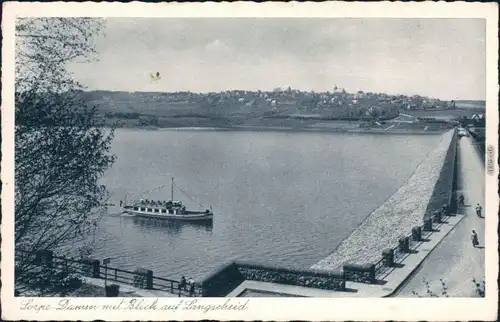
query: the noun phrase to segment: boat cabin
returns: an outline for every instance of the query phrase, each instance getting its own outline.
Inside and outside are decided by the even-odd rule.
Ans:
[[[135,211],[146,212],[151,213],[174,214],[184,214],[186,209],[186,208],[181,201],[157,201],[141,200],[134,204],[131,208]]]

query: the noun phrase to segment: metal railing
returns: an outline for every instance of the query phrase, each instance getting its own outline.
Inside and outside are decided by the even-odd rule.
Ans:
[[[399,260],[407,254],[399,245],[393,248],[393,253],[394,257],[393,258],[394,262],[398,262],[398,260]]]
[[[195,284],[192,290],[190,284],[181,285],[179,281],[163,278],[157,277],[153,277],[153,289],[165,291],[174,294],[178,295],[179,297],[188,296],[201,297],[203,294],[203,290],[201,286]]]
[[[375,276],[378,278],[387,272],[390,268],[390,267],[386,265],[386,260],[383,258],[382,258],[374,264],[375,266]]]
[[[399,244],[396,247],[392,248],[393,252],[393,263],[397,263],[398,261],[402,261],[406,255],[410,255],[411,251],[415,251],[423,242],[423,241],[433,233],[433,230],[423,230],[424,226],[420,226],[421,232],[420,240],[414,240],[412,232],[406,236],[409,240],[409,248],[410,252],[406,252],[400,248]],[[375,263],[375,271],[377,278],[378,278],[388,271],[390,268],[385,264],[385,260],[386,259],[382,258]],[[446,215],[442,215],[440,221],[437,221],[434,215],[431,215],[430,217],[432,225],[432,229],[436,229],[437,228],[445,223],[445,219],[450,216],[450,214]]]
[[[83,275],[87,276],[91,275],[92,270],[92,266],[88,262],[80,260],[81,261],[62,257],[58,256],[53,256],[52,263],[53,267],[56,267],[62,269],[67,273],[74,273]]]
[[[121,283],[135,286],[139,286],[135,283],[137,279],[137,273],[112,267],[100,265],[99,270],[99,274],[100,278],[104,278],[108,281],[115,281]],[[144,287],[140,288],[146,288],[144,283]]]
[[[68,273],[73,273],[89,277],[104,279],[110,282],[115,282],[133,286],[139,288],[163,291],[180,296],[202,296],[203,292],[202,285],[196,284],[192,287],[189,283],[180,287],[180,282],[175,280],[159,277],[152,275],[152,288],[148,288],[147,275],[142,271],[130,271],[102,265],[97,261],[98,269],[98,276],[94,276],[94,268],[92,262],[84,259],[80,260],[57,256],[50,256],[42,259],[40,252],[27,251],[16,249],[15,254],[15,259],[16,263],[23,263],[26,265],[42,267],[49,267],[62,270]]]
[[[413,238],[413,234],[411,234],[407,236],[409,239],[409,249],[412,250],[416,250],[418,247],[422,242],[421,240],[416,240]]]

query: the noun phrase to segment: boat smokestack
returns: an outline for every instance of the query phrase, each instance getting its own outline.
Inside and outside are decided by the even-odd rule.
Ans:
[[[173,203],[174,199],[173,191],[174,185],[174,179],[172,176],[171,185],[171,200]]]

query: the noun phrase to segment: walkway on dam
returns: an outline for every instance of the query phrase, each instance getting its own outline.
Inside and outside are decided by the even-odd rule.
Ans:
[[[476,204],[480,203],[484,209],[485,192],[484,179],[485,174],[483,162],[478,155],[472,138],[463,137],[459,142],[458,153],[458,176],[457,189],[464,194],[466,206],[462,211],[464,218],[432,252],[416,274],[408,282],[397,295],[402,297],[415,296],[412,292],[416,292],[422,296],[426,296],[427,290],[424,280],[428,282],[432,292],[437,293],[442,292],[441,278],[445,283],[449,297],[464,297],[477,296],[472,278],[483,279],[485,275],[485,252],[484,248],[485,220],[476,216],[475,209]],[[479,239],[479,248],[473,248],[470,237],[472,229],[477,232]]]

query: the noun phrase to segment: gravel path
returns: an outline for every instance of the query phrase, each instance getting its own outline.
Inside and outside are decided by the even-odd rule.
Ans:
[[[341,269],[344,263],[348,262],[359,264],[374,263],[380,259],[382,251],[387,248],[396,246],[399,237],[409,234],[414,226],[421,225],[436,183],[439,177],[454,131],[449,131],[443,135],[437,147],[430,152],[403,186],[383,204],[369,215],[337,248],[330,256],[313,265],[311,269],[334,270]]]

